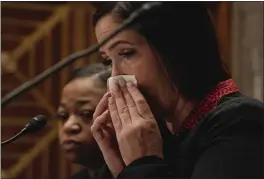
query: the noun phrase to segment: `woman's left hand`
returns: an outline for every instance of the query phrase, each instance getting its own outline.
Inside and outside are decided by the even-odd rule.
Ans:
[[[113,85],[113,89],[110,89],[112,95],[109,99],[108,107],[110,112],[112,122],[114,126],[121,155],[126,165],[142,157],[154,155],[163,158],[162,140],[160,132],[156,121],[146,101],[143,96],[135,85],[130,82],[126,83],[123,79],[121,79]]]

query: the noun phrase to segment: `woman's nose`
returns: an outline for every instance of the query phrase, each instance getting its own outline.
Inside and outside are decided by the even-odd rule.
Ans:
[[[81,126],[79,122],[78,121],[77,117],[73,115],[69,116],[68,120],[65,122],[63,128],[64,126],[64,130],[66,133],[75,134],[79,133],[81,130]]]
[[[113,62],[112,67],[112,72],[111,76],[114,76],[123,75],[123,74],[122,70],[118,64]]]

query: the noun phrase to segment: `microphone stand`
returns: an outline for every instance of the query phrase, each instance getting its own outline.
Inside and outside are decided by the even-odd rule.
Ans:
[[[3,97],[1,101],[1,108],[4,108],[8,103],[29,90],[33,87],[37,85],[46,79],[50,76],[58,72],[66,66],[71,64],[76,60],[83,57],[88,56],[99,50],[100,47],[102,46],[115,36],[120,32],[126,28],[135,21],[136,17],[137,18],[145,12],[148,11],[154,7],[161,5],[161,2],[152,2],[150,3],[146,3],[142,5],[139,9],[134,12],[113,32],[106,38],[101,42],[96,45],[94,45],[91,47],[75,53],[69,56],[46,70],[42,73],[18,87],[14,90]]]
[[[19,137],[27,133],[32,133],[37,131],[41,129],[45,126],[47,122],[47,118],[46,117],[42,115],[38,115],[31,119],[31,121],[26,125],[25,126],[21,131],[12,137],[7,140],[6,140],[2,142],[1,141],[1,146],[3,146],[10,143],[11,142],[15,140]]]
[[[2,146],[6,145],[15,140],[19,137],[23,135],[25,133],[26,129],[25,127],[24,129],[23,129],[18,133],[14,136],[7,140],[3,142],[1,142],[1,146]]]

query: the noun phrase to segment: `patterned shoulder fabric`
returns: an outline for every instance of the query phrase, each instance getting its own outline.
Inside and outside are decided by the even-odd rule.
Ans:
[[[193,129],[203,117],[205,117],[207,113],[216,108],[221,98],[225,96],[239,91],[237,87],[232,79],[228,79],[228,80],[220,82],[216,87],[214,90],[207,94],[203,100],[199,102],[198,107],[193,110],[190,114],[187,120],[186,119],[187,122],[181,127],[180,131],[183,131]]]

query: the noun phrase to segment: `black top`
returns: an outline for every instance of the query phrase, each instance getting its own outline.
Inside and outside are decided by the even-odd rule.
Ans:
[[[168,133],[163,133],[164,145],[164,160],[155,156],[143,157],[133,162],[122,171],[117,178],[141,179],[146,178],[161,179],[170,178],[179,179],[179,178],[202,179],[235,179],[239,178],[248,179],[258,179],[264,177],[263,153],[264,153],[263,143],[264,113],[264,106],[262,102],[249,98],[244,97],[238,92],[223,96],[217,104],[217,107],[200,120],[193,130],[186,132],[181,132],[179,135],[173,136]],[[107,168],[101,174],[100,179],[112,178]],[[161,131],[166,131],[165,126]]]
[[[92,179],[89,175],[87,170],[85,169],[83,169],[78,172],[69,177],[68,179]]]

